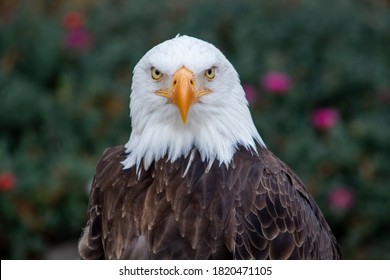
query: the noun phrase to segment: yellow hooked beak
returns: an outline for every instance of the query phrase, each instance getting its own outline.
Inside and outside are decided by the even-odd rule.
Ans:
[[[171,88],[167,90],[160,90],[156,91],[156,94],[163,96],[167,98],[174,104],[178,107],[183,124],[185,125],[186,123],[189,110],[192,105],[197,102],[199,97],[208,94],[212,91],[208,89],[198,90],[196,86],[195,81],[194,74],[184,66],[174,73]]]
[[[181,117],[183,124],[186,124],[187,117],[189,110],[191,106],[196,100],[196,94],[194,76],[192,72],[186,68],[183,67],[176,71],[173,77],[172,92],[172,101],[178,108],[180,112]]]

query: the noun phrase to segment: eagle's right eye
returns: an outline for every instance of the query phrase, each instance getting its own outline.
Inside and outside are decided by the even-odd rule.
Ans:
[[[151,70],[151,75],[153,79],[157,81],[161,80],[162,76],[162,75],[161,71],[157,69],[154,67],[152,67]]]

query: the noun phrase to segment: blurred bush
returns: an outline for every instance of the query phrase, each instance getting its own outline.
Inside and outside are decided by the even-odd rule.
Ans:
[[[223,51],[239,72],[246,90],[255,122],[268,147],[295,170],[314,195],[338,238],[346,259],[375,259],[390,258],[390,132],[388,122],[390,118],[390,14],[388,1],[337,1],[283,0],[265,1],[95,1],[91,0],[77,1],[15,1],[5,0],[0,3],[0,162],[0,258],[42,258],[47,247],[60,242],[77,239],[85,222],[88,185],[94,173],[95,164],[106,147],[126,143],[130,133],[128,102],[132,68],[145,52],[153,46],[180,33],[195,36],[213,43]]]

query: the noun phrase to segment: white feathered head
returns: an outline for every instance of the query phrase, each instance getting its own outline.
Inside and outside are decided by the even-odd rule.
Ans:
[[[256,150],[256,143],[264,144],[254,125],[248,108],[248,104],[237,73],[232,65],[218,49],[209,43],[189,36],[178,36],[156,46],[146,53],[135,67],[133,76],[130,106],[130,113],[132,121],[132,130],[129,141],[126,145],[127,158],[123,163],[125,169],[134,166],[148,168],[152,162],[160,159],[166,155],[171,162],[182,156],[187,157],[192,149],[197,149],[200,153],[202,160],[212,163],[215,159],[221,164],[229,164],[236,150],[239,145]]]

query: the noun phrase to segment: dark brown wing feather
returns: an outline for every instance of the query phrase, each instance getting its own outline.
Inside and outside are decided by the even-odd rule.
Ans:
[[[240,165],[248,165],[246,168],[251,170],[246,183],[238,194],[236,212],[237,234],[235,238],[237,245],[234,251],[234,257],[238,259],[341,259],[341,254],[337,242],[320,210],[314,200],[298,177],[282,162],[268,150],[259,148],[259,158],[254,165],[252,157],[249,153],[241,153]],[[245,156],[250,158],[245,160]]]
[[[242,147],[238,150],[230,167],[214,163],[210,169],[200,159],[199,153],[194,150],[194,157],[189,169],[187,170],[189,158],[180,158],[172,164],[163,159],[153,164],[147,171],[143,170],[137,175],[135,168],[124,170],[120,162],[126,158],[123,145],[106,151],[97,167],[89,202],[88,221],[82,238],[79,243],[79,251],[82,258],[91,259],[233,259],[326,259],[341,258],[334,236],[313,199],[304,186],[292,171],[267,150],[259,148],[259,154],[255,155]]]

